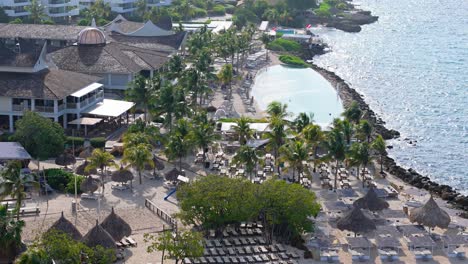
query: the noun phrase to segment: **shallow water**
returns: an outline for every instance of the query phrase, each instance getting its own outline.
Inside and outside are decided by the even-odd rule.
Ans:
[[[387,122],[387,126],[401,132],[401,139],[388,142],[395,147],[389,153],[401,165],[414,168],[421,173],[429,176],[437,182],[450,185],[468,195],[468,1],[448,0],[395,0],[391,1],[371,0],[361,0],[361,7],[379,16],[379,22],[364,26],[362,32],[355,34],[322,28],[313,29],[331,46],[332,52],[314,59],[318,65],[335,72],[363,95],[373,110]]]
[[[270,102],[275,101],[279,101],[288,105],[288,109],[292,114],[296,115],[301,112],[313,113],[315,122],[323,126],[327,126],[335,117],[339,117],[343,110],[342,103],[332,85],[318,73],[309,68],[291,68],[280,65],[276,65],[267,68],[258,74],[255,80],[255,83],[252,89],[252,94],[258,103],[260,108],[265,110]]]

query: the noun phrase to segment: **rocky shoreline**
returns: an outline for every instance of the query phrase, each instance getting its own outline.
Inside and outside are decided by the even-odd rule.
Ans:
[[[395,160],[388,156],[385,156],[383,160],[384,167],[386,172],[395,176],[417,188],[428,190],[432,194],[438,196],[456,208],[464,211],[461,216],[468,219],[468,196],[462,195],[456,191],[450,186],[446,185],[442,185],[432,181],[426,176],[424,176],[412,169],[406,169],[396,164]],[[345,107],[349,106],[353,101],[357,102],[364,113],[364,119],[368,120],[374,127],[376,133],[381,134],[384,139],[386,140],[399,137],[400,133],[398,131],[386,128],[385,123],[382,119],[377,117],[374,112],[365,101],[361,95],[354,89],[349,86],[343,79],[335,74],[335,73],[322,68],[312,63],[312,68],[326,78],[336,89]]]

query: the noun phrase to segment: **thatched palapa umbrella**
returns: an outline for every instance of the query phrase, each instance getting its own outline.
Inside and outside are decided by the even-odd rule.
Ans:
[[[409,218],[411,222],[416,222],[420,224],[431,228],[438,227],[443,228],[447,228],[451,220],[449,214],[440,208],[434,200],[432,196],[431,196],[424,206],[411,210],[410,213]]]
[[[76,163],[76,160],[73,154],[69,153],[62,153],[55,159],[55,163],[58,165],[67,167],[69,165]]]
[[[99,225],[97,219],[96,221],[96,225],[83,237],[82,242],[86,244],[87,246],[91,247],[95,247],[99,245],[104,247],[107,248],[116,248],[116,245],[114,240],[110,234],[101,226]]]
[[[114,212],[114,208],[112,206],[112,210],[111,212],[104,220],[101,224],[102,227],[112,236],[115,241],[119,241],[120,240],[124,237],[131,235],[132,231],[131,228],[127,222],[126,222]]]
[[[81,183],[80,188],[83,192],[88,193],[94,193],[99,187],[99,182],[95,179],[91,177],[93,176],[89,176]]]
[[[371,219],[364,215],[362,211],[358,207],[353,207],[348,213],[337,221],[337,227],[341,230],[347,230],[356,233],[366,233],[376,229],[376,225]]]
[[[49,228],[49,232],[51,230],[55,230],[63,232],[69,235],[75,240],[79,240],[83,239],[81,234],[75,226],[68,220],[64,217],[63,211],[62,210],[61,217]]]
[[[113,172],[111,177],[112,181],[118,182],[123,184],[134,179],[134,175],[127,169],[121,166],[119,170]]]
[[[86,159],[85,162],[78,166],[75,170],[75,171],[77,174],[87,176],[91,174],[97,174],[97,169],[86,170],[86,168],[89,164],[89,163]]]
[[[389,207],[389,204],[384,200],[378,197],[374,190],[374,188],[370,188],[366,194],[366,195],[358,199],[354,202],[354,206],[355,206],[362,209],[367,209],[374,212],[376,211],[380,211]]]
[[[176,181],[178,176],[180,175],[184,175],[185,177],[185,173],[181,172],[176,168],[171,169],[173,170],[168,171],[165,175],[166,180],[171,181]]]
[[[154,155],[153,154],[153,159],[152,159],[154,166],[150,166],[150,164],[145,164],[145,170],[153,170],[153,173],[156,173],[156,169],[159,170],[163,170],[165,167],[164,163],[160,160]]]

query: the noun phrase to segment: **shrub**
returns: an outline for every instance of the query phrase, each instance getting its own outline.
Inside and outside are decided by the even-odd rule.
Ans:
[[[54,168],[52,169],[48,169],[44,170],[45,175],[47,180],[47,183],[54,189],[61,192],[64,192],[68,183],[73,177],[73,173],[68,172],[61,169]]]
[[[268,49],[275,50],[274,48],[279,49],[279,51],[297,52],[301,51],[301,45],[297,42],[296,41],[279,38],[277,38],[277,39],[268,44]],[[280,46],[282,49],[282,50],[278,47]]]
[[[233,14],[235,11],[235,6],[227,4],[225,6],[225,12],[229,14]]]
[[[75,192],[75,179],[74,177],[70,177],[68,182],[66,186],[65,190],[67,193],[74,194]],[[76,175],[76,177],[77,185],[76,183],[77,189],[77,194],[81,194],[82,192],[80,188],[82,181],[84,181],[85,177],[80,175]]]
[[[67,137],[67,139],[66,144],[71,147],[71,146],[75,145],[75,149],[77,147],[80,147],[84,145],[84,138],[80,137]]]
[[[97,137],[95,138],[91,138],[90,141],[91,146],[95,148],[103,148],[105,147],[106,139],[102,137]]]
[[[206,17],[208,14],[206,10],[199,8],[195,8],[194,7],[193,12],[194,17]]]
[[[222,5],[215,5],[211,11],[210,10],[210,14],[216,16],[220,16],[225,15],[226,11],[224,6]]]
[[[280,61],[288,65],[300,67],[307,67],[308,65],[300,58],[296,56],[288,55],[281,55],[279,58]]]
[[[5,134],[1,134],[0,137],[0,142],[10,142],[14,141],[13,134],[7,133],[3,133]]]

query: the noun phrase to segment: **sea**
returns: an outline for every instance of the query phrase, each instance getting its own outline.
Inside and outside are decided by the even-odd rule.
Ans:
[[[375,15],[379,16],[378,22],[363,26],[360,33],[346,33],[342,31],[315,26],[312,31],[320,35],[330,48],[331,52],[314,58],[315,63],[324,68],[333,71],[359,92],[370,106],[386,123],[388,128],[397,129],[401,134],[401,138],[386,142],[394,148],[389,149],[389,154],[400,165],[407,168],[412,168],[436,182],[450,185],[463,194],[468,195],[468,0],[362,0],[352,2],[362,9],[369,10]]]

